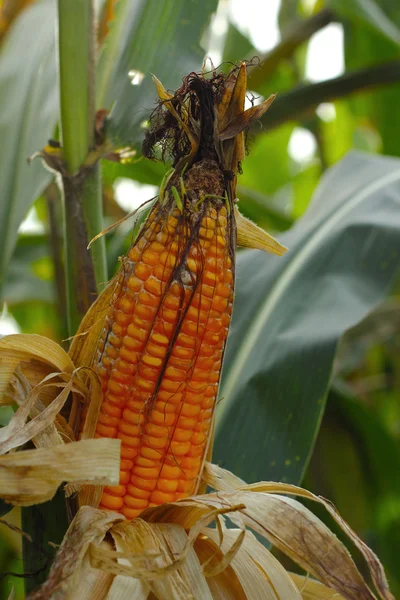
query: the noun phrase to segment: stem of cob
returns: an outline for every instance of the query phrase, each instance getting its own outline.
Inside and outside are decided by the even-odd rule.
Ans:
[[[128,518],[134,518],[148,507],[192,495],[196,492],[209,441],[224,351],[232,312],[236,245],[236,174],[244,154],[243,130],[268,107],[269,103],[244,111],[246,83],[246,67],[244,63],[226,76],[214,73],[209,79],[197,74],[190,74],[173,97],[155,80],[161,101],[153,116],[151,128],[144,143],[144,153],[151,157],[158,148],[172,156],[174,170],[166,178],[157,201],[133,246],[123,260],[118,282],[97,351],[95,367],[102,383],[103,399],[96,432],[96,437],[118,437],[122,442],[120,486],[103,489],[101,507],[123,513]]]

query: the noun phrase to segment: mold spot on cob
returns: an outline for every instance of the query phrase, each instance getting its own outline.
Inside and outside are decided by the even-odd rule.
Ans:
[[[113,437],[122,439],[120,485],[104,489],[100,506],[123,513],[127,518],[135,518],[147,507],[183,498],[196,492],[210,437],[223,357],[232,311],[235,274],[235,251],[238,238],[243,245],[252,245],[251,237],[260,239],[259,246],[279,254],[285,251],[275,240],[241,217],[236,208],[236,178],[240,163],[244,156],[244,130],[268,108],[271,100],[245,111],[246,66],[244,62],[227,76],[214,73],[209,77],[193,73],[186,77],[174,95],[167,93],[156,78],[155,83],[160,99],[143,146],[144,155],[154,158],[158,152],[172,160],[173,167],[161,183],[159,198],[124,261],[96,354],[95,367],[102,383],[103,399],[96,431],[96,437]]]

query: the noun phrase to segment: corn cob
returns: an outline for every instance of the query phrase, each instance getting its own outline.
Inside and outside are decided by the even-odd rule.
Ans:
[[[115,437],[121,439],[121,460],[120,485],[104,488],[100,506],[134,518],[149,506],[177,500],[195,493],[207,448],[216,400],[223,356],[232,310],[234,283],[236,232],[234,203],[237,165],[243,157],[243,130],[252,118],[244,108],[246,69],[243,64],[226,78],[216,75],[210,80],[191,73],[173,98],[157,83],[163,117],[160,127],[148,135],[147,150],[163,140],[173,156],[175,169],[161,188],[160,195],[136,241],[123,261],[119,279],[98,347],[95,367],[102,383],[103,399],[96,431],[96,437]],[[218,134],[223,127],[228,132],[224,137]]]

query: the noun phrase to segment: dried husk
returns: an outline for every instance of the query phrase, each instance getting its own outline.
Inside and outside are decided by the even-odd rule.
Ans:
[[[85,600],[95,599],[101,580],[104,584],[101,599],[150,598],[169,599],[173,598],[298,599],[392,599],[381,565],[371,551],[363,552],[377,589],[375,595],[361,576],[345,547],[326,526],[301,504],[285,494],[307,497],[323,504],[360,549],[363,545],[327,502],[297,487],[284,484],[264,483],[248,485],[230,473],[213,465],[206,464],[205,478],[221,491],[147,509],[139,518],[130,522],[117,515],[115,523],[108,520],[113,514],[87,507],[81,508],[70,528],[53,565],[48,581],[33,598],[38,599],[53,598],[70,600],[83,590]],[[320,581],[288,573],[278,561],[256,538],[250,530],[257,531]],[[226,517],[240,529],[227,528]],[[81,538],[78,551],[71,541]],[[208,527],[214,520],[217,528]],[[102,541],[107,532],[107,545]],[[62,591],[59,581],[63,575]]]
[[[65,481],[80,482],[88,482],[99,485],[116,485],[119,480],[120,450],[120,441],[112,439],[86,440],[58,445],[51,448],[42,448],[12,453],[0,457],[0,497],[9,503],[25,506],[44,502],[52,498],[60,484]]]

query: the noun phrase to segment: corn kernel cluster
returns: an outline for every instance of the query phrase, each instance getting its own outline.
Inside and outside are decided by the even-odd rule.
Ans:
[[[102,383],[103,401],[95,436],[119,438],[122,442],[120,481],[118,486],[104,488],[100,507],[120,512],[128,518],[134,518],[148,507],[188,496],[195,492],[207,445],[216,399],[224,349],[231,317],[233,297],[233,270],[230,258],[227,211],[225,206],[217,208],[205,202],[196,236],[191,236],[191,226],[176,207],[170,210],[167,217],[159,218],[160,208],[155,207],[137,241],[130,250],[123,266],[120,284],[115,293],[98,349],[96,367]]]

